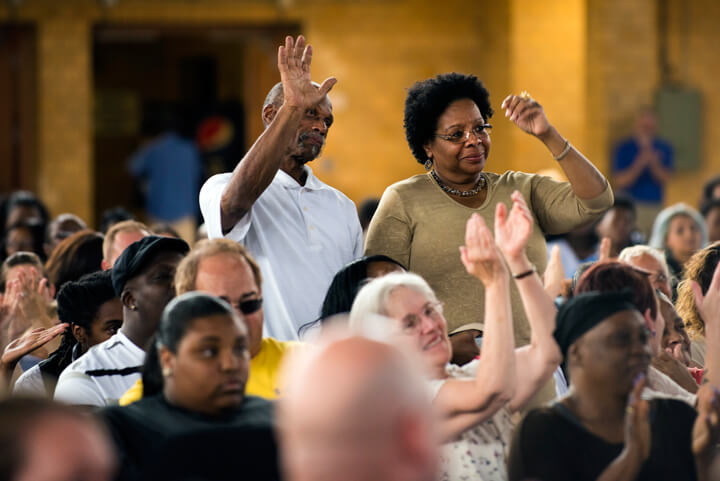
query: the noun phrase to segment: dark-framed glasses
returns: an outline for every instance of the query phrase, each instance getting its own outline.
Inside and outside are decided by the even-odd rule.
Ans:
[[[471,132],[479,141],[489,136],[492,126],[491,124],[479,124],[472,128],[471,130],[465,131],[459,129],[446,134],[434,134],[435,136],[452,143],[463,143],[470,139]]]

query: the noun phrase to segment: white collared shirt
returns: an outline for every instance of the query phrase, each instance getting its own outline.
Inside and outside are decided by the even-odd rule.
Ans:
[[[362,255],[362,232],[354,203],[342,193],[320,181],[306,165],[307,181],[303,187],[284,171],[278,170],[272,182],[256,201],[248,213],[224,236],[245,245],[259,265],[263,276],[264,336],[286,341],[298,339],[298,328],[304,324],[318,318],[327,289],[338,270]],[[221,197],[233,174],[227,173],[213,176],[203,185],[200,194],[200,207],[211,239],[223,237],[221,223]]]
[[[91,348],[82,356],[67,367],[60,375],[56,388],[54,398],[68,404],[91,406],[104,406],[117,404],[118,399],[141,377],[140,371],[145,358],[145,352],[131,341],[120,330],[109,339]]]

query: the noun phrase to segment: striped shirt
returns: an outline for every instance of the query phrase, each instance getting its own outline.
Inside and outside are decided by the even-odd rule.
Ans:
[[[84,355],[69,365],[60,375],[55,392],[55,399],[68,404],[102,407],[117,404],[118,399],[141,377],[140,371],[145,357],[145,352],[126,337],[121,330],[108,340],[93,347]]]

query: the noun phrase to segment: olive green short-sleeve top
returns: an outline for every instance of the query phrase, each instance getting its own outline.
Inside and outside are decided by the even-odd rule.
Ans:
[[[535,226],[527,247],[527,254],[539,273],[543,273],[548,262],[544,235],[565,233],[598,218],[613,205],[613,195],[609,183],[603,193],[593,199],[581,199],[575,195],[569,182],[558,182],[548,177],[520,172],[509,171],[502,174],[486,173],[488,191],[485,202],[479,208],[469,208],[458,203],[442,191],[429,174],[420,174],[392,185],[385,190],[368,232],[365,255],[384,254],[405,265],[409,270],[422,276],[430,285],[443,303],[448,331],[472,322],[482,322],[484,307],[484,290],[481,282],[467,273],[460,260],[459,247],[464,244],[466,221],[475,211],[482,216],[489,227],[493,230],[495,206],[500,201],[511,207],[511,195],[516,189],[524,196],[534,217]],[[516,343],[520,345],[528,344],[530,337],[529,326],[516,286],[511,281],[511,300],[514,319]]]

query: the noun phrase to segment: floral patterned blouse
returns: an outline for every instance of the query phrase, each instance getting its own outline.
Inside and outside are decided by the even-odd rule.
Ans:
[[[455,441],[447,443],[442,447],[439,480],[444,481],[507,481],[507,455],[514,426],[511,413],[507,404],[488,419],[463,432]],[[429,381],[433,398],[437,395],[443,384],[449,379],[475,378],[479,361],[475,360],[461,367],[449,364],[446,369],[449,378]]]

